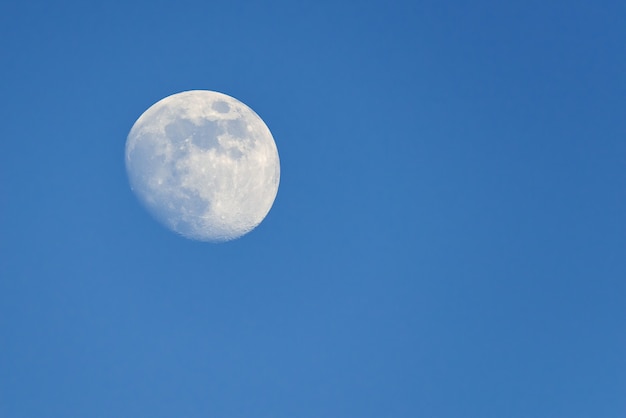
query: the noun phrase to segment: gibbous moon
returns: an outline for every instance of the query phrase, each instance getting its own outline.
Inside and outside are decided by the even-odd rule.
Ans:
[[[256,113],[243,103],[225,94],[203,90],[183,92],[164,98],[147,109],[134,124],[127,138],[125,153],[126,168],[132,190],[153,216],[168,228],[188,238],[212,242],[221,242],[235,239],[251,231],[264,219],[272,206],[279,186],[280,168],[278,152],[270,130]]]

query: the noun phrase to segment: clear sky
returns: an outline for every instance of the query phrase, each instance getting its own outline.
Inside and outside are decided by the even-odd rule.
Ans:
[[[0,6],[0,147],[0,417],[39,417],[402,418],[425,417],[626,417],[626,3],[622,1],[193,1],[3,1]],[[130,191],[124,165],[124,142],[133,123],[154,101],[191,88],[229,93],[255,110],[272,130],[281,157],[281,184],[272,211],[256,230],[236,241],[216,245],[182,239],[153,220]]]

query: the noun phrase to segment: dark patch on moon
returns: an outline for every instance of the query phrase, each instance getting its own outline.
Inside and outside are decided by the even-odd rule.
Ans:
[[[172,210],[171,214],[184,213],[185,215],[179,218],[176,223],[176,227],[179,233],[186,235],[194,235],[194,234],[198,227],[198,219],[208,210],[211,205],[210,202],[203,200],[197,192],[185,189],[185,193],[176,204],[176,207]]]
[[[216,111],[220,113],[226,113],[230,111],[230,107],[226,102],[222,101],[217,101],[213,103],[212,108]]]
[[[186,140],[192,137],[196,129],[196,125],[192,121],[185,119],[172,122],[165,126],[164,130],[167,138],[174,146],[179,147],[184,145]]]
[[[207,150],[215,148],[219,148],[218,136],[223,133],[223,129],[215,121],[203,121],[201,125],[197,126],[196,130],[193,135],[192,140],[193,144],[199,148],[203,150]]]
[[[200,196],[196,191],[185,189],[185,194],[183,199],[179,202],[181,210],[189,214],[194,217],[198,217],[205,213],[209,209],[210,203],[204,200]]]
[[[186,154],[188,151],[186,144],[190,141],[196,146],[202,150],[217,149],[219,148],[218,136],[225,132],[216,121],[204,120],[199,126],[188,120],[183,119],[169,124],[165,126],[165,132],[168,139],[174,146],[176,155]]]
[[[245,138],[247,135],[247,125],[244,120],[240,119],[230,120],[226,121],[226,132],[234,137],[239,138]]]

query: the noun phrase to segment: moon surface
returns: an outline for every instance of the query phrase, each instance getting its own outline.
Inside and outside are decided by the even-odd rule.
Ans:
[[[222,242],[238,238],[254,229],[266,216],[273,205],[279,186],[280,170],[278,151],[270,130],[255,112],[237,99],[215,91],[195,90],[174,94],[159,101],[146,110],[133,125],[126,142],[125,161],[131,188],[152,215],[168,228],[190,239],[212,242]]]

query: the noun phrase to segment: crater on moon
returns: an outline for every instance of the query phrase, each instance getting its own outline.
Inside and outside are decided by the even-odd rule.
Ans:
[[[265,217],[271,208],[278,190],[280,171],[278,152],[270,131],[257,114],[240,101],[221,93],[199,90],[178,93],[159,101],[143,113],[132,127],[126,142],[126,166],[132,190],[155,218],[172,230],[188,238],[216,242],[232,240],[254,229]]]

